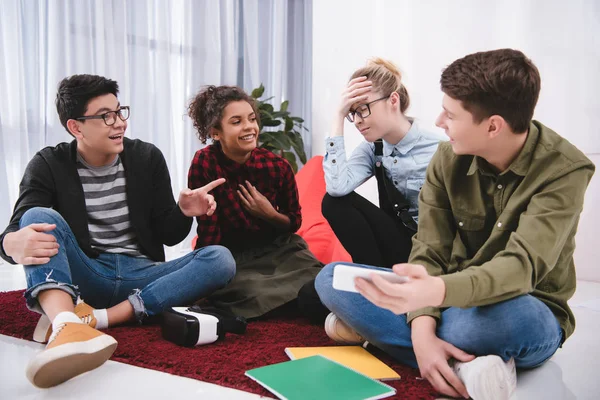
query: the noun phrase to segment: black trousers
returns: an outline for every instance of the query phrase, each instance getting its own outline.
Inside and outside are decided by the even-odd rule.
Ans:
[[[412,240],[413,232],[404,226],[399,219],[393,217],[357,193],[353,192],[343,197],[333,197],[326,194],[322,203],[322,212],[336,235],[355,263],[391,268],[394,264],[407,262],[412,248]]]
[[[333,197],[326,194],[322,203],[322,212],[340,241],[352,257],[353,262],[363,264],[391,268],[394,264],[407,262],[412,246],[412,240],[413,232],[406,228],[398,219],[391,216],[358,194],[353,192],[343,197]],[[314,280],[302,286],[298,298],[298,305],[301,313],[310,319],[313,323],[322,324],[329,312],[321,302],[315,289]]]

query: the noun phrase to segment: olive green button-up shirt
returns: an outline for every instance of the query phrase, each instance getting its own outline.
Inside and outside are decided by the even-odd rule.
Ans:
[[[564,331],[564,339],[571,335],[576,325],[567,301],[575,292],[576,278],[573,256],[575,248],[575,236],[586,189],[595,170],[593,163],[578,149],[556,133],[537,121],[532,121],[523,149],[507,170],[497,174],[486,161],[478,156],[455,155],[449,143],[441,143],[427,170],[426,179],[419,197],[419,229],[413,240],[413,248],[408,262],[424,265],[431,275],[441,276],[446,286],[446,297],[441,307],[459,307],[464,308],[489,305],[525,294],[531,294],[546,304],[553,312]],[[440,318],[439,308],[425,308],[408,314],[409,321],[422,314]]]

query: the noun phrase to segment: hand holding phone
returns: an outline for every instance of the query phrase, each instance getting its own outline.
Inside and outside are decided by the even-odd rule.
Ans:
[[[396,274],[390,270],[389,271],[383,270],[376,270],[359,267],[351,265],[342,264],[338,264],[334,267],[333,282],[333,289],[358,293],[358,291],[355,286],[355,278],[359,277],[371,282],[370,274],[376,274],[393,283],[406,283],[409,279],[405,276],[401,276]]]

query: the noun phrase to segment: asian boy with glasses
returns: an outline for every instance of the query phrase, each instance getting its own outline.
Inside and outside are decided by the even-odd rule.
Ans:
[[[229,250],[222,246],[206,246],[177,259],[166,262],[163,245],[176,245],[188,235],[194,217],[215,213],[216,204],[210,190],[225,182],[222,178],[195,190],[184,189],[175,203],[168,170],[163,154],[152,144],[125,138],[130,108],[119,103],[117,82],[100,76],[75,75],[63,80],[58,87],[56,105],[61,123],[74,140],[40,150],[28,164],[20,185],[20,194],[8,227],[0,236],[0,256],[10,263],[24,265],[28,287],[24,295],[28,308],[42,314],[34,334],[34,340],[48,343],[46,349],[35,356],[25,370],[28,378],[36,387],[51,387],[99,366],[109,359],[117,345],[115,339],[99,330],[133,320],[141,321],[170,307],[191,302],[225,286],[235,275],[235,262]]]

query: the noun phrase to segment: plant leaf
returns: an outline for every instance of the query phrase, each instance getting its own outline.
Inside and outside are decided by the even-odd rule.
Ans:
[[[286,118],[285,119],[285,131],[291,131],[293,129],[294,125],[294,123],[292,119],[288,117]]]
[[[301,136],[298,132],[294,131],[289,133],[291,134],[290,138],[291,142],[292,142],[292,146],[298,156],[304,165],[307,161],[306,153],[305,153],[303,140]]]
[[[292,142],[291,138],[287,135],[285,131],[281,131],[272,132],[273,137],[279,141],[284,144],[285,147],[282,147],[283,151],[288,149],[292,146]]]
[[[274,138],[273,137],[272,132],[264,131],[266,132],[261,132],[259,136],[259,141],[262,143],[267,143],[271,144],[272,143]]]
[[[263,105],[263,110],[264,110],[271,114],[274,112],[274,109],[272,105],[267,103]]]
[[[283,158],[285,158],[290,164],[295,174],[298,170],[298,167],[295,154],[291,152],[283,152]]]
[[[272,152],[275,152],[277,150],[274,146],[269,143],[263,143],[259,146],[266,149]]]
[[[280,125],[281,125],[281,121],[279,120],[267,118],[265,118],[262,122],[263,126],[272,127],[276,127]]]
[[[256,101],[257,110],[260,116],[260,128],[261,132],[259,138],[260,146],[284,157],[290,164],[296,173],[298,169],[298,160],[305,164],[307,161],[302,137],[300,133],[302,130],[307,131],[309,129],[303,126],[304,120],[303,118],[292,116],[288,110],[289,106],[288,100],[282,102],[279,110],[276,110],[273,105],[267,102],[272,100],[274,96],[261,100],[257,100],[264,95],[265,91],[263,83],[257,88],[252,91],[252,96]]]
[[[269,120],[273,120],[276,119],[272,113],[267,110],[263,108],[264,109],[260,109],[259,112],[261,119]]]
[[[257,99],[261,97],[264,93],[265,88],[264,87],[262,83],[261,84],[258,88],[256,88],[252,91],[251,96],[252,98]]]
[[[287,136],[279,134],[280,130],[279,132],[265,132],[260,135],[266,135],[266,139],[273,146],[278,150],[289,150],[292,144],[291,141]]]
[[[274,111],[272,114],[273,117],[276,118],[282,118],[289,117],[289,112],[285,111]]]

